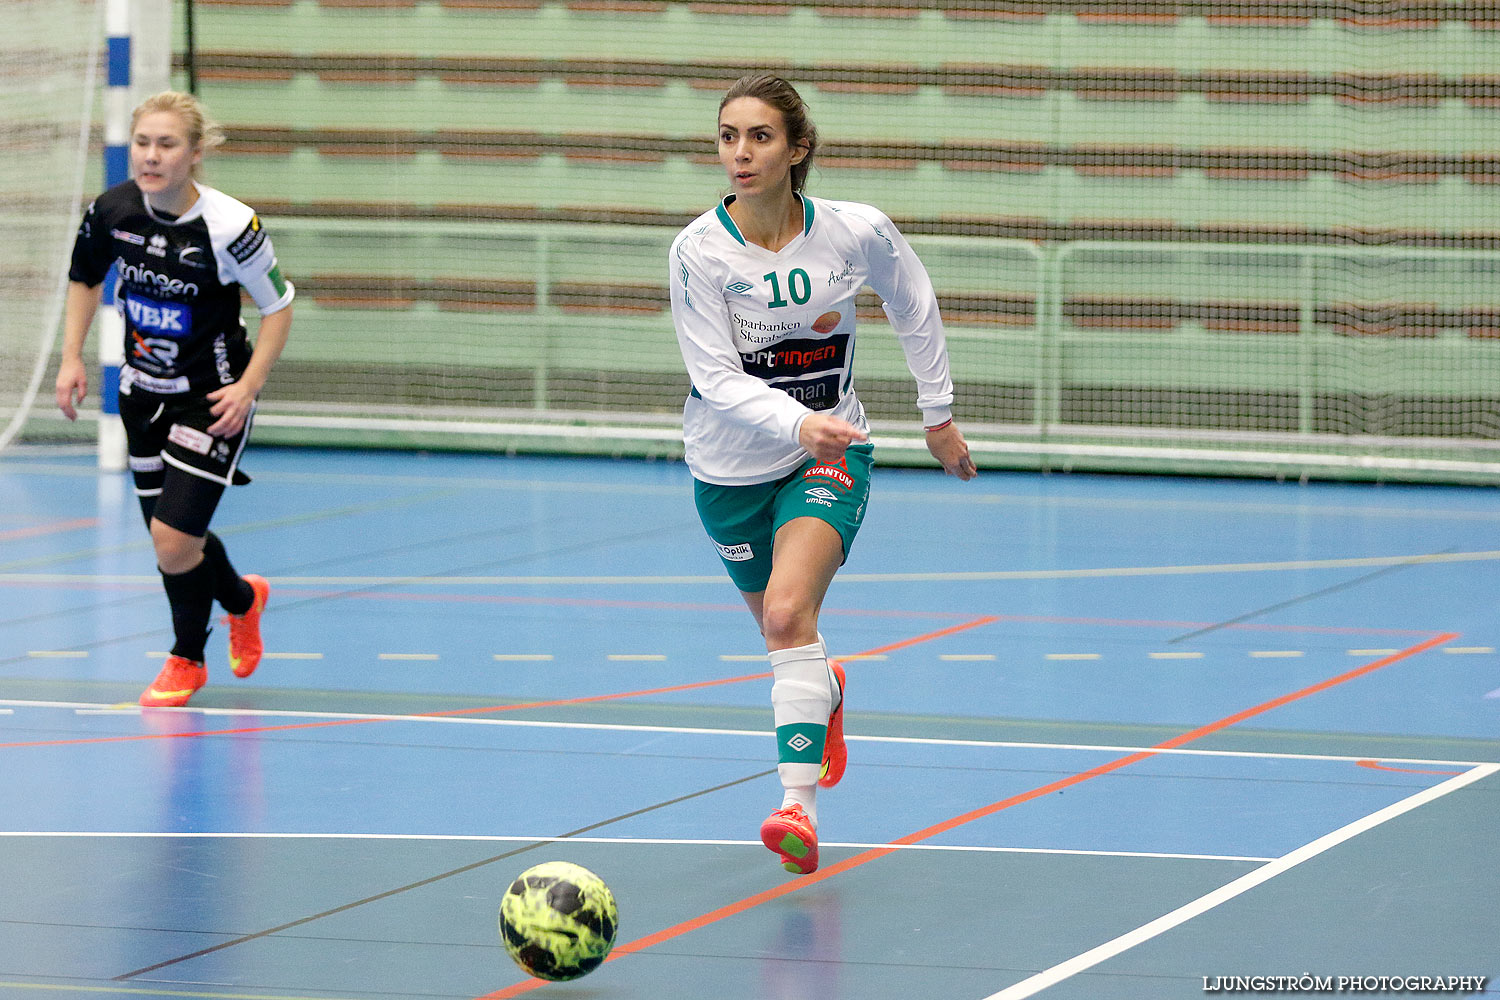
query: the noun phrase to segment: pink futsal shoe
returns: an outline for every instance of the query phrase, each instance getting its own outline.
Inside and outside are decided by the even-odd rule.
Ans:
[[[805,875],[814,872],[818,866],[818,843],[816,833],[810,820],[800,805],[794,803],[791,807],[775,810],[761,826],[761,838],[766,847],[779,855],[783,868],[791,873]]]
[[[179,707],[185,705],[194,693],[206,683],[208,673],[203,663],[170,654],[155,680],[139,697],[139,705],[146,707]]]
[[[249,677],[257,668],[263,654],[263,646],[260,630],[260,618],[267,602],[270,588],[268,581],[258,575],[248,574],[242,578],[252,587],[254,598],[252,605],[243,615],[227,615],[224,620],[229,627],[229,658],[231,669],[235,676],[241,678]]]
[[[843,777],[847,764],[847,750],[844,737],[842,713],[846,686],[846,673],[838,662],[829,661],[838,683],[839,703],[830,715],[827,728],[819,783],[820,787],[830,788],[838,784]]]

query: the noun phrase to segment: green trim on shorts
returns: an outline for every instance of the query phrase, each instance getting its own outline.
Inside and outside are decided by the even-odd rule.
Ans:
[[[695,480],[695,502],[702,522],[732,581],[744,593],[764,592],[770,577],[773,540],[781,526],[797,517],[812,516],[829,523],[840,535],[846,560],[862,521],[869,496],[873,446],[867,443],[849,446],[841,463],[821,463],[811,458],[787,475],[771,482],[741,486],[723,486]]]

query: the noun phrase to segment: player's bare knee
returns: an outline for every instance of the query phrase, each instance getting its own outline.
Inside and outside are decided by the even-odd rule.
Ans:
[[[149,525],[158,566],[164,573],[175,574],[189,571],[201,561],[205,538],[189,535],[154,518]]]
[[[768,600],[763,609],[762,628],[768,650],[787,648],[804,645],[817,641],[817,626],[815,610],[797,602]]]

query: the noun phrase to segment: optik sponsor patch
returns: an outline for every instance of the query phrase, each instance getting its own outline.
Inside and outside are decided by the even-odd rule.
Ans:
[[[750,543],[740,543],[732,545],[726,545],[715,541],[714,543],[723,558],[729,561],[749,561],[755,557]]]

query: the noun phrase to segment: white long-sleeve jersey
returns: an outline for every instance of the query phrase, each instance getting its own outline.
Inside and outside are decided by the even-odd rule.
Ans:
[[[744,485],[771,481],[793,470],[809,456],[797,441],[801,422],[810,412],[825,411],[867,431],[868,425],[852,381],[856,294],[867,284],[880,296],[918,387],[917,406],[927,427],[950,418],[953,393],[943,327],[929,276],[907,242],[885,215],[869,205],[802,196],[803,231],[778,253],[744,240],[727,209],[731,196],[684,228],[670,250],[672,310],[677,337],[693,388],[684,406],[685,460],[696,479],[720,485]]]

